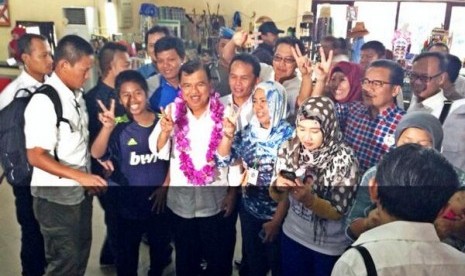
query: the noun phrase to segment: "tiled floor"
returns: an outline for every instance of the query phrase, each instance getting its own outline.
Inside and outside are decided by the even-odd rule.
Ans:
[[[21,271],[19,255],[20,241],[20,230],[16,219],[13,193],[9,184],[5,182],[0,187],[0,275],[5,276],[10,276],[21,275]],[[87,270],[86,275],[91,276],[116,275],[114,269],[110,268],[101,268],[99,265],[99,256],[100,250],[105,234],[105,228],[103,222],[103,213],[96,199],[94,202],[93,225],[93,239],[90,257]],[[148,254],[148,247],[141,244],[140,255],[139,275],[147,275],[147,268],[149,263]],[[165,271],[164,275],[169,276],[175,275],[174,266],[170,265]],[[236,256],[239,256],[241,239],[238,236],[238,242],[236,246]],[[234,269],[233,275],[238,275],[236,269]]]

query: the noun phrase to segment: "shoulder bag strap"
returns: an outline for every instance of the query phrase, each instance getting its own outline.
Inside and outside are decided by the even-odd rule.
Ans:
[[[368,250],[364,247],[360,245],[359,246],[351,247],[357,250],[361,255],[364,261],[368,276],[377,276],[377,271],[375,265],[371,256]]]
[[[443,124],[448,115],[449,112],[452,104],[454,102],[447,100],[445,100],[444,103],[439,119],[441,123],[442,124]]]

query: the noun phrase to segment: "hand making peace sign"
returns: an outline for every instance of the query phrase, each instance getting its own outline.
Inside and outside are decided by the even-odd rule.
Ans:
[[[330,51],[327,58],[322,47],[320,47],[319,50],[321,61],[315,65],[314,69],[315,71],[317,80],[326,80],[329,74],[331,67],[333,56],[333,52],[331,49]]]
[[[102,111],[102,112],[99,113],[99,120],[102,124],[104,128],[106,128],[113,129],[115,125],[115,100],[111,99],[110,107],[108,110],[106,107],[102,102],[101,100],[97,100],[97,102],[100,107]]]
[[[172,131],[174,127],[174,123],[172,118],[171,115],[171,107],[167,105],[166,110],[163,108],[162,107],[160,108],[161,112],[161,123],[160,121],[162,131],[163,133],[170,134]]]
[[[223,120],[223,133],[227,138],[231,139],[235,136],[234,135],[236,129],[237,121],[240,115],[240,109],[236,111],[234,109],[231,105],[228,105],[225,112],[225,116]]]
[[[296,61],[299,70],[303,76],[308,76],[312,74],[313,70],[312,65],[308,57],[302,54],[298,45],[296,44],[294,48],[291,48],[293,57]]]

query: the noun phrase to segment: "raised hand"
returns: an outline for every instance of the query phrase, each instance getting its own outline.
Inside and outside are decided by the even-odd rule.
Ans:
[[[114,128],[115,124],[115,101],[116,100],[112,99],[110,104],[110,108],[109,109],[105,106],[101,100],[97,100],[97,102],[102,111],[98,114],[98,118],[99,120],[102,124],[104,128],[108,128],[110,129]]]
[[[248,33],[245,31],[242,30],[235,33],[234,34],[232,38],[232,40],[237,47],[241,47],[245,44],[249,37]]]
[[[161,108],[161,123],[160,121],[162,132],[166,134],[171,134],[172,131],[174,127],[174,122],[171,116],[171,108],[169,105],[166,109],[166,110],[163,108]]]
[[[241,110],[240,109],[236,111],[234,109],[230,104],[226,108],[225,112],[225,116],[223,120],[223,134],[228,138],[232,139],[236,130],[237,121],[240,115]]]
[[[333,56],[333,52],[331,49],[327,58],[322,47],[320,47],[319,50],[321,61],[317,63],[314,69],[314,70],[316,74],[317,80],[321,80],[326,79],[329,74],[331,68]]]
[[[304,75],[308,76],[312,74],[313,70],[312,65],[308,57],[302,54],[298,45],[295,45],[295,47],[291,48],[292,52],[292,54],[302,75]]]

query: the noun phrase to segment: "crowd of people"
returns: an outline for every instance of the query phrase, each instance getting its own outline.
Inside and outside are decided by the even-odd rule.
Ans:
[[[281,32],[273,22],[267,22],[260,31],[264,44],[250,54],[239,50],[250,38],[246,31],[220,37],[216,48],[218,59],[207,65],[196,59],[187,60],[183,41],[158,25],[147,32],[145,42],[152,63],[131,71],[128,50],[118,43],[107,42],[96,56],[90,44],[79,36],[67,35],[58,42],[53,58],[47,40],[37,34],[24,34],[17,43],[24,70],[0,95],[0,111],[20,96],[16,91],[27,89],[33,92],[47,85],[59,93],[65,123],[57,123],[57,114],[49,98],[39,94],[31,98],[25,110],[24,134],[28,161],[34,168],[31,176],[13,186],[18,220],[21,226],[21,262],[24,275],[85,275],[92,240],[91,223],[93,198],[97,197],[105,213],[106,239],[102,247],[100,261],[101,265],[114,264],[118,275],[137,275],[140,243],[144,240],[149,245],[150,266],[148,275],[161,275],[171,260],[174,245],[176,275],[232,275],[237,233],[236,224],[239,218],[242,241],[242,258],[238,263],[240,275],[457,275],[465,270],[465,194],[465,116],[465,88],[456,57],[448,53],[447,45],[437,44],[415,57],[411,71],[407,72],[395,61],[386,59],[384,46],[378,40],[362,44],[360,64],[340,59],[334,45],[335,37],[326,37],[319,52],[322,61],[314,64],[308,59],[303,43],[293,36],[277,37]],[[90,91],[81,91],[94,63],[98,64],[101,79]],[[405,111],[402,90],[405,78],[409,78],[413,94],[409,107]]]

